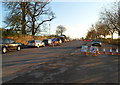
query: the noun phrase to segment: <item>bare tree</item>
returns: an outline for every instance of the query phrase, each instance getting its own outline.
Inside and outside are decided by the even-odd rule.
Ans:
[[[120,0],[118,3],[118,27],[119,25],[118,34],[120,40]]]
[[[50,3],[49,0],[44,1],[46,2],[5,2],[4,5],[10,10],[9,15],[6,19],[5,22],[7,25],[7,26],[12,28],[15,27],[13,28],[18,29],[18,26],[20,30],[21,28],[22,34],[26,34],[27,31],[29,34],[29,32],[33,35],[35,35],[37,32],[41,31],[40,26],[41,25],[45,22],[53,20],[55,17],[54,13],[50,10],[49,11],[49,7],[46,6]],[[49,19],[48,17],[49,15]]]
[[[21,20],[22,28],[22,34],[26,34],[26,18],[27,12],[26,9],[28,4],[29,6],[29,3],[25,2],[21,2],[20,5],[22,12],[22,22]]]
[[[113,38],[113,33],[117,30],[115,29],[116,27],[116,23],[113,22],[115,21],[114,17],[113,17],[111,12],[105,9],[104,12],[101,13],[102,17],[101,16],[102,23],[105,23],[111,35],[112,40]]]
[[[66,28],[64,26],[60,25],[58,26],[57,27],[56,34],[64,35],[63,34],[63,32],[67,31],[66,30]]]
[[[96,23],[96,24],[95,28],[98,36],[101,37],[99,36],[104,36],[104,39],[107,35],[111,34],[110,33],[107,26],[106,25],[106,24],[100,22]]]
[[[120,37],[120,12],[119,14],[120,8],[119,4],[120,2],[116,2],[112,5],[114,6],[109,9],[105,9],[102,13],[101,11],[101,15],[100,20],[104,23],[105,23],[108,28],[110,33],[111,33],[112,39],[113,37],[113,33],[117,31],[117,32]]]
[[[88,39],[94,39],[98,38],[98,35],[96,29],[95,31],[95,26],[93,24],[90,29],[88,31],[86,37]]]
[[[55,17],[54,13],[47,7],[46,6],[50,3],[48,2],[36,2],[34,3],[30,3],[28,10],[28,15],[29,13],[28,18],[29,16],[30,20],[28,20],[28,25],[27,26],[29,29],[28,30],[33,33],[31,34],[34,35],[38,32],[40,32],[40,26],[44,23],[48,21],[52,21]]]
[[[5,21],[3,22],[5,22],[7,26],[5,27],[9,27],[13,29],[21,29],[22,30],[22,34],[26,34],[26,29],[25,31],[26,27],[26,16],[27,14],[26,7],[28,3],[29,2],[4,2],[4,4],[3,4],[9,11],[8,16],[7,16]]]

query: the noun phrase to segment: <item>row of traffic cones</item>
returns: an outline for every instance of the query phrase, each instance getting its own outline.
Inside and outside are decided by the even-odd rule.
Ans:
[[[110,51],[109,54],[112,55],[113,55],[112,47],[110,47]],[[116,48],[116,52],[115,55],[119,55],[118,48]],[[103,54],[107,54],[106,53],[105,51],[106,51],[104,47],[103,50]]]
[[[92,53],[89,53],[94,55],[92,56],[98,56],[96,55],[100,54],[98,49],[97,48],[96,52]],[[112,55],[113,55],[112,49],[112,47],[110,47],[110,51],[109,54]],[[118,51],[118,48],[116,48],[116,53],[114,55],[120,55]],[[106,51],[105,47],[104,49],[103,47],[103,53],[101,54],[107,54]],[[83,52],[84,55],[88,55],[87,52]]]

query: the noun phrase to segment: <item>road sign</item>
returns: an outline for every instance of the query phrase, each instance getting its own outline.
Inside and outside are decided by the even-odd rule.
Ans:
[[[88,46],[82,46],[81,51],[82,52],[87,52],[88,48]]]
[[[97,47],[93,46],[90,47],[90,52],[93,53],[97,53],[95,52],[99,49]]]

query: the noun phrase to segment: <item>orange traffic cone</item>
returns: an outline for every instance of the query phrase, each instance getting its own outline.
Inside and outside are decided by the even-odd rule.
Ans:
[[[84,55],[87,55],[87,52],[83,52]]]
[[[95,53],[93,53],[93,56],[97,56],[97,54]]]
[[[96,48],[96,53],[97,55],[100,54],[98,48]]]
[[[113,55],[112,48],[111,46],[110,49],[110,55]]]
[[[105,49],[104,47],[103,50],[103,54],[106,54]]]
[[[96,52],[97,51],[93,52],[93,56],[97,56]]]
[[[118,48],[116,48],[116,55],[119,55],[118,50]]]

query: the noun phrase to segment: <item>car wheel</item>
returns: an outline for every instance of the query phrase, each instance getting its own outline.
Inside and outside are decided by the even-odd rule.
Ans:
[[[20,51],[21,49],[21,47],[19,45],[17,48],[17,51]]]
[[[7,48],[5,47],[2,48],[2,52],[4,55],[7,51]]]
[[[45,47],[45,45],[42,46]]]
[[[37,45],[37,49],[38,48],[41,46]]]

